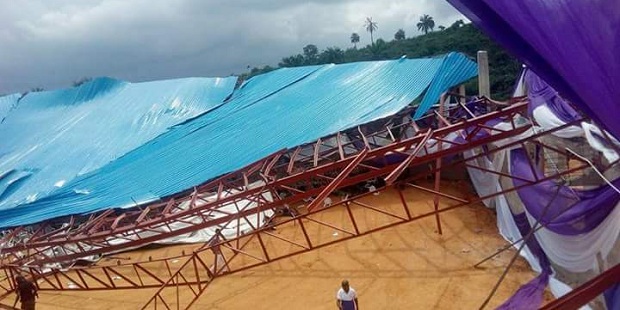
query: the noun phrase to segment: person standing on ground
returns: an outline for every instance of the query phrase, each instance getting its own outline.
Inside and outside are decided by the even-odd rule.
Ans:
[[[229,271],[228,265],[227,265],[223,254],[221,250],[220,245],[221,241],[225,239],[221,232],[219,228],[215,230],[214,235],[208,243],[207,246],[211,247],[211,250],[215,256],[215,265],[211,266],[211,269],[214,274],[218,274],[223,271]]]
[[[38,298],[37,288],[33,283],[25,279],[21,274],[16,277],[16,282],[17,286],[16,288],[16,292],[21,303],[21,310],[35,310],[35,297]]]
[[[348,280],[343,280],[341,284],[341,288],[337,291],[337,305],[339,310],[359,310],[358,300],[356,292],[353,288],[349,286]]]

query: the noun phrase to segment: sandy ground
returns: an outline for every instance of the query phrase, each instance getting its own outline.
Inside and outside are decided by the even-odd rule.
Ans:
[[[474,264],[506,244],[497,231],[494,213],[479,204],[441,213],[443,235],[437,234],[435,219],[431,217],[389,228],[378,232],[234,274],[216,279],[200,297],[193,308],[204,309],[335,309],[335,295],[341,279],[348,279],[359,295],[360,309],[477,309],[489,293],[515,252],[510,250],[485,263],[482,269],[472,268]],[[140,309],[153,294],[153,289],[97,291],[84,292],[76,291],[57,292],[41,291],[37,309]],[[534,274],[524,260],[519,258],[489,304],[489,309],[496,307],[509,297],[519,286],[533,278]],[[189,251],[193,246],[176,246],[164,248],[138,251],[116,255],[134,260],[177,255],[184,249]],[[406,196],[413,214],[430,211],[432,207],[432,195],[410,188]],[[398,196],[389,190],[377,196],[369,196],[366,202],[384,206],[399,205]],[[342,216],[342,207],[321,214],[324,220],[336,220]],[[369,213],[363,218],[370,223],[377,217]],[[287,226],[277,229],[277,234],[286,234]],[[191,299],[189,294],[180,291],[182,300]]]

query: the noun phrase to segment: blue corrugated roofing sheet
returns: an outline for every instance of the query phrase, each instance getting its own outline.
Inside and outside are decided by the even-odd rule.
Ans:
[[[19,94],[0,98],[0,106],[10,106],[0,125],[0,209],[5,209],[28,203],[43,197],[79,176],[99,168],[150,140],[174,125],[221,105],[224,99],[232,93],[236,81],[236,77],[226,78],[195,78],[139,83],[129,83],[108,78],[100,78],[75,88],[53,91],[29,93],[18,101]]]
[[[21,94],[14,94],[10,95],[2,96],[0,98],[0,124],[2,124],[6,118],[6,117],[11,110],[16,106],[18,100],[21,96]]]
[[[463,54],[449,53],[445,58],[440,68],[434,78],[427,92],[429,94],[424,97],[414,116],[414,119],[418,119],[431,108],[433,104],[437,103],[439,99],[439,95],[445,91],[451,86],[460,84],[460,82],[467,80],[473,76],[477,75],[477,64],[470,61],[463,61]]]
[[[114,207],[125,207],[158,199],[189,188],[221,175],[238,169],[284,148],[290,148],[351,127],[394,114],[409,104],[424,92],[434,100],[450,86],[462,82],[476,75],[476,65],[461,54],[451,54],[443,57],[422,59],[368,62],[281,69],[252,78],[236,91],[227,102],[212,111],[177,126],[112,162],[94,171],[77,177],[48,195],[19,207],[0,211],[0,227],[30,223],[64,215],[86,213]]]

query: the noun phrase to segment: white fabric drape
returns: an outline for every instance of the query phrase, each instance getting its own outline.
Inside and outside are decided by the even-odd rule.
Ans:
[[[476,168],[468,167],[467,170],[473,182],[472,183],[476,191],[480,197],[484,197],[496,193],[501,190],[499,183],[499,175],[487,172]],[[486,156],[481,156],[469,162],[471,165],[495,171],[499,171],[503,165],[503,158],[505,158],[505,151],[494,153],[494,160],[490,161]],[[473,157],[483,152],[479,149],[471,149],[464,152],[465,158]],[[496,198],[493,198],[482,200],[487,207],[491,208],[496,206]]]
[[[612,148],[607,146],[594,135],[595,134],[603,136],[601,129],[594,125],[583,121],[579,126],[574,125],[554,132],[553,135],[557,137],[564,138],[585,137],[589,145],[594,149],[602,153],[609,162],[613,162],[619,159],[620,157],[616,151]],[[567,124],[560,119],[545,105],[542,105],[533,110],[533,116],[539,126],[546,130],[555,128]],[[620,147],[620,143],[608,134],[613,143]]]
[[[550,260],[556,264],[572,272],[585,272],[593,269],[597,269],[597,254],[601,253],[602,257],[607,257],[610,253],[620,234],[620,207],[617,205],[614,209],[601,224],[591,231],[584,234],[572,236],[561,235],[553,232],[545,228],[540,229],[536,233],[536,237],[542,247]],[[535,219],[528,213],[528,219],[532,226],[535,222]]]
[[[589,233],[576,236],[566,236],[557,234],[544,228],[538,230],[534,235],[552,263],[574,273],[591,271],[600,272],[597,260],[598,252],[604,260],[609,256],[620,235],[620,209],[618,205],[607,218],[597,227]],[[535,221],[526,211],[516,192],[484,200],[484,204],[488,207],[495,207],[497,212],[497,223],[500,234],[509,242],[514,242],[522,237],[512,214],[525,211],[529,222],[533,228]],[[601,142],[593,133],[603,137],[602,132],[597,126],[584,122],[578,126],[571,126],[552,133],[557,137],[563,138],[584,137],[593,149],[601,152],[608,161],[612,162],[620,158],[615,150]],[[472,182],[479,196],[483,197],[513,186],[511,179],[477,169],[468,167],[468,172]],[[533,110],[533,117],[538,125],[517,137],[496,142],[494,146],[499,147],[542,130],[549,130],[565,125],[547,106],[543,105]],[[509,164],[509,150],[498,151],[490,160],[485,155],[467,163],[490,170],[510,173],[508,168]],[[558,279],[553,273],[548,284],[553,295],[558,298],[570,292],[572,288]],[[537,273],[543,271],[537,259],[526,245],[520,253]],[[525,95],[525,87],[522,74],[515,90],[515,96]],[[464,151],[465,159],[480,153],[481,149]],[[494,126],[499,129],[510,129],[510,124],[506,122]],[[521,242],[515,244],[515,248],[519,249]],[[612,140],[613,144],[620,145],[617,140]],[[587,305],[579,309],[592,309]]]
[[[605,146],[594,134],[601,136],[603,136],[602,131],[597,126],[584,122],[581,123],[584,133],[584,135],[591,147],[598,151],[602,152],[605,157],[610,163],[614,162],[620,158],[618,154],[613,148]],[[620,146],[620,143],[608,134],[608,135],[612,141],[616,146]]]
[[[605,221],[590,233],[578,236],[563,236],[542,228],[535,235],[541,246],[553,263],[561,266],[571,272],[583,272],[596,269],[596,257],[599,252],[605,257],[609,254],[618,238],[620,233],[620,208],[615,208]],[[484,204],[488,207],[495,207],[497,212],[497,224],[501,235],[509,242],[514,242],[522,237],[512,215],[511,204],[518,204],[512,209],[519,210],[525,210],[517,195],[512,195],[510,202],[504,194],[496,197],[484,200]],[[510,179],[474,168],[468,167],[468,173],[479,196],[483,197],[502,190],[501,181],[512,183]],[[495,152],[491,159],[485,156],[467,162],[471,165],[494,171],[509,172],[506,166],[509,161],[509,150]],[[549,285],[554,296],[559,297],[569,292],[571,288],[551,274]],[[541,267],[537,259],[525,245],[520,254],[536,272],[541,272]],[[534,128],[517,137],[496,143],[495,147],[505,145],[515,140],[532,134],[542,128]],[[559,119],[547,109],[552,117],[547,118],[548,122],[543,124],[551,128],[563,125],[563,123],[553,123]],[[559,135],[571,135],[580,131],[584,136],[584,128],[572,126]],[[465,159],[481,153],[481,149],[464,151]],[[505,130],[511,124],[501,123],[494,127]],[[533,227],[535,222],[528,214],[528,219]],[[515,248],[520,247],[521,242],[515,244]],[[539,110],[544,116],[546,110]],[[581,309],[591,309],[586,306]]]

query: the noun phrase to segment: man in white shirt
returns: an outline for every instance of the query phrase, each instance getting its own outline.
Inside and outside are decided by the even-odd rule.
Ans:
[[[341,284],[341,288],[337,291],[337,305],[339,310],[359,310],[357,295],[355,290],[349,286],[348,280],[343,280]]]

